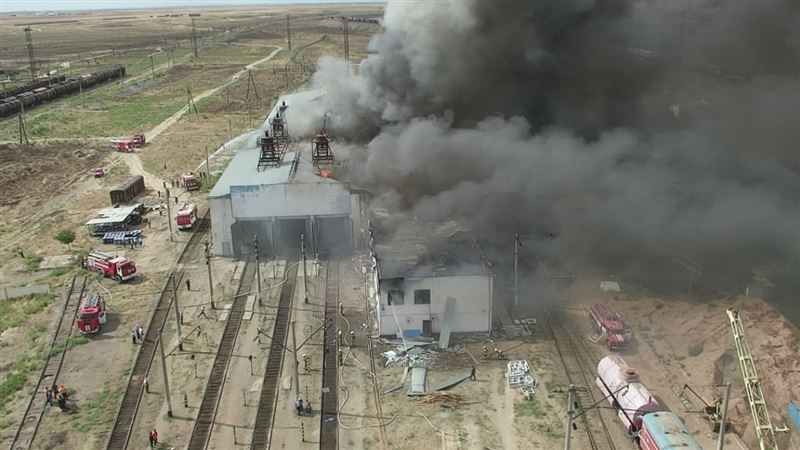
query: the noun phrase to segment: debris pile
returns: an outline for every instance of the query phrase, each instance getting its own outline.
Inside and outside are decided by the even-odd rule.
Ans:
[[[530,366],[527,360],[513,360],[507,362],[507,371],[505,375],[509,389],[526,388],[532,389],[536,386],[536,381],[531,373]]]
[[[429,404],[433,404],[452,409],[459,406],[470,404],[480,403],[476,401],[468,401],[464,400],[463,396],[459,394],[448,392],[434,392],[427,395],[420,399],[420,403]]]

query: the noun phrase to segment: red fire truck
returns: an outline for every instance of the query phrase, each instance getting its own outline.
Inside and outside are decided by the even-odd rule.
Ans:
[[[602,304],[595,303],[591,307],[589,314],[589,319],[593,329],[597,333],[602,337],[605,336],[605,343],[610,350],[614,350],[626,348],[629,344],[632,338],[632,333],[626,328],[622,319],[618,314]]]
[[[97,333],[101,330],[101,325],[107,322],[106,306],[103,297],[99,294],[93,293],[85,295],[81,301],[77,319],[77,325],[79,332],[83,334]]]
[[[193,173],[189,172],[181,175],[181,186],[187,190],[194,190],[199,188],[199,183],[197,179]]]
[[[146,144],[146,138],[144,134],[135,134],[132,138],[126,139],[112,139],[109,141],[112,147],[113,148],[121,152],[132,152],[136,148],[138,148]]]
[[[86,270],[95,272],[105,277],[112,278],[119,282],[128,280],[137,276],[137,271],[134,263],[132,260],[101,252],[95,251],[88,254],[84,259],[83,266]]]
[[[193,203],[183,203],[177,213],[175,219],[176,219],[176,223],[179,229],[189,229],[193,228],[197,220],[197,206]]]

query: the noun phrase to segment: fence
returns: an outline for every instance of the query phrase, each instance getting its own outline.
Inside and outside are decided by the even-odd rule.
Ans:
[[[18,287],[0,287],[0,301],[6,300],[38,294],[49,294],[51,291],[49,285],[32,285],[34,286]]]

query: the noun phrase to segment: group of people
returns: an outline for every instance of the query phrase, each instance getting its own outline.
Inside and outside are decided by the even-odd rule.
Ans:
[[[66,411],[67,406],[66,403],[68,399],[69,395],[68,391],[63,384],[60,387],[55,384],[53,384],[52,388],[48,387],[45,387],[45,391],[46,403],[49,407],[53,405],[53,400],[55,399],[59,407],[62,411]]]
[[[302,398],[298,398],[295,403],[296,411],[298,415],[303,415],[304,413],[307,415],[312,415],[312,409],[310,401],[305,401],[305,407]]]
[[[132,344],[136,345],[135,344],[143,342],[144,335],[142,326],[138,325],[137,325],[132,328],[130,335],[132,340]]]

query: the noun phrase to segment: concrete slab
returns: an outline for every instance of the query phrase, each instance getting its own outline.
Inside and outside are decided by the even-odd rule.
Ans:
[[[223,322],[227,320],[232,304],[228,304],[223,306],[223,312],[221,312],[218,320]]]
[[[58,268],[65,267],[71,267],[76,265],[76,259],[74,255],[53,255],[51,256],[45,256],[39,265],[37,270],[45,270]]]
[[[253,315],[254,307],[256,297],[257,296],[253,294],[248,296],[245,307],[245,311],[243,315],[243,320],[251,320]]]

